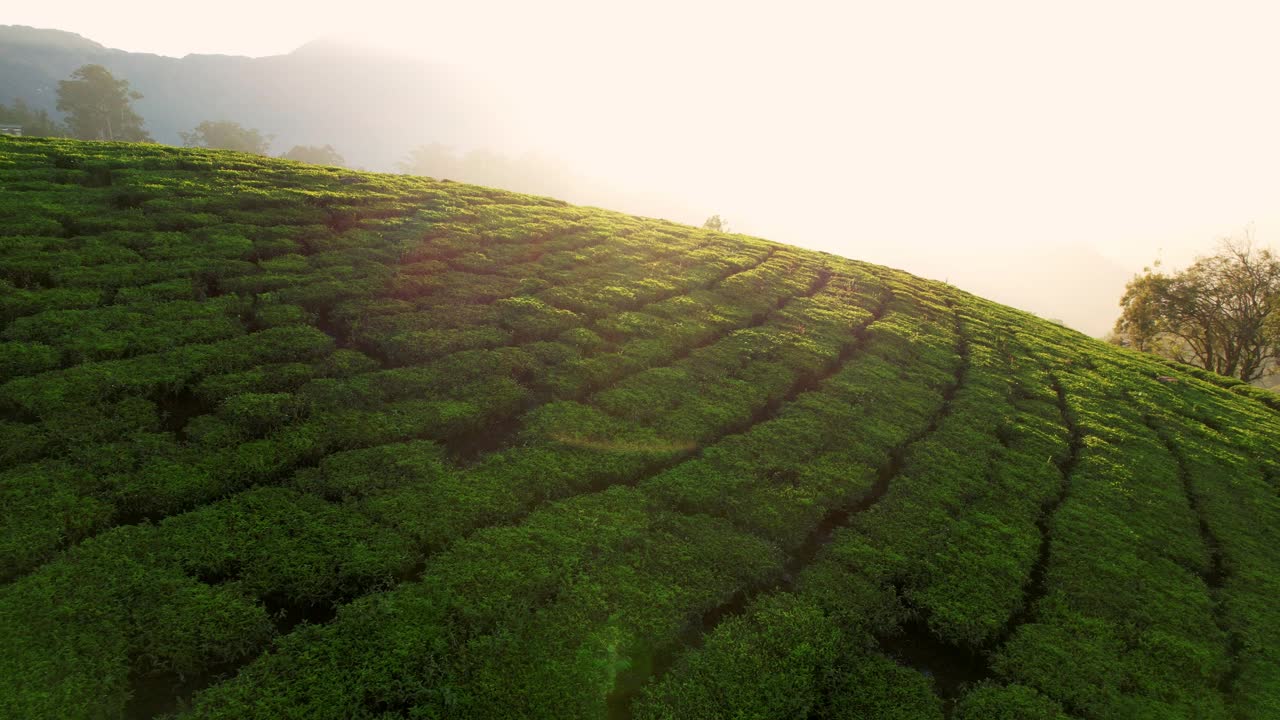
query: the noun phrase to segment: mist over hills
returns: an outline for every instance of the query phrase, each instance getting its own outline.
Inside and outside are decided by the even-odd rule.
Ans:
[[[494,103],[472,89],[461,70],[415,59],[377,54],[326,41],[312,42],[286,55],[257,58],[223,55],[189,55],[179,58],[111,49],[73,33],[19,26],[0,26],[0,104],[20,98],[55,115],[57,82],[85,63],[101,64],[144,95],[136,105],[154,139],[164,144],[182,144],[178,134],[205,120],[232,120],[274,135],[277,153],[295,144],[335,144],[351,164],[389,171],[412,146],[435,140],[464,146],[491,143],[499,133],[486,119],[496,117]]]
[[[353,168],[396,172],[414,149],[431,144],[459,149],[456,159],[437,153],[433,161],[412,167],[414,173],[556,197],[577,203],[695,224],[712,213],[727,213],[735,230],[788,240],[815,249],[852,253],[938,279],[1062,322],[1096,337],[1107,333],[1118,311],[1117,302],[1132,271],[1087,245],[1088,237],[1074,244],[1051,244],[1031,232],[1017,247],[997,247],[958,238],[943,252],[883,238],[871,246],[849,237],[853,225],[830,216],[815,197],[810,218],[793,209],[781,214],[767,205],[739,197],[742,208],[720,206],[729,196],[712,179],[700,184],[701,194],[681,189],[682,169],[673,167],[667,177],[640,179],[624,163],[605,160],[584,172],[582,159],[555,154],[573,151],[554,147],[545,155],[528,154],[543,147],[537,126],[548,113],[509,93],[513,85],[572,88],[573,78],[548,77],[528,67],[508,68],[500,79],[479,70],[330,41],[310,42],[287,54],[265,57],[193,54],[180,58],[112,49],[72,32],[0,25],[0,104],[19,99],[56,117],[56,84],[84,63],[100,63],[145,96],[134,104],[156,142],[181,146],[180,134],[207,120],[230,120],[274,136],[271,153],[278,154],[295,145],[333,145]],[[782,195],[819,183],[819,178],[761,178],[783,205],[791,201]],[[636,141],[621,124],[613,141],[620,148]],[[850,195],[849,208],[867,201]],[[688,108],[672,105],[671,113],[685,113]]]
[[[697,223],[711,211],[696,208],[662,191],[612,183],[578,173],[555,158],[530,154],[529,139],[523,136],[523,119],[532,112],[504,94],[492,79],[475,70],[333,40],[314,40],[287,54],[257,58],[227,55],[191,54],[178,58],[112,49],[68,31],[0,25],[0,104],[19,99],[56,117],[56,84],[84,63],[101,64],[144,96],[134,104],[157,143],[183,145],[179,134],[206,120],[230,120],[273,136],[271,152],[277,154],[295,145],[333,145],[351,167],[379,171],[397,171],[414,148],[430,145],[456,149],[457,158],[411,169],[416,173],[564,198],[568,201]]]

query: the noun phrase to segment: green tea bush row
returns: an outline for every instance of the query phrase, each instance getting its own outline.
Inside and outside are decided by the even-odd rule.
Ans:
[[[1227,639],[1214,622],[1211,594],[1203,579],[1211,561],[1184,491],[1177,460],[1144,422],[1139,409],[1121,400],[1132,378],[1103,375],[1086,367],[1061,377],[1069,397],[1076,398],[1075,418],[1085,442],[1070,480],[1070,492],[1055,515],[1046,577],[1047,593],[1034,610],[1033,621],[1021,626],[993,661],[998,675],[1036,688],[1060,701],[1068,711],[1088,717],[1184,716],[1193,709],[1201,717],[1227,717],[1227,709],[1217,684],[1227,669]]]
[[[0,666],[0,708],[21,718],[240,717],[994,718],[1273,717],[1277,686],[1273,611],[1280,418],[1263,392],[1088,339],[1065,328],[898,271],[747,238],[457,183],[325,168],[212,150],[0,137],[0,624],[9,643]]]
[[[421,581],[382,596],[382,602],[360,601],[340,612],[337,620],[309,640],[295,634],[285,641],[281,654],[267,656],[245,669],[233,684],[224,685],[198,705],[198,715],[271,714],[271,697],[293,696],[292,682],[271,668],[281,664],[308,663],[303,673],[327,687],[348,675],[349,662],[362,666],[386,640],[355,636],[383,623],[369,624],[370,613],[389,612],[417,626],[401,628],[423,649],[439,647],[405,665],[380,663],[387,685],[377,701],[390,707],[429,713],[448,711],[465,716],[485,716],[501,708],[516,714],[563,712],[576,715],[600,712],[620,673],[658,637],[674,638],[692,618],[724,601],[736,591],[779,576],[782,557],[773,544],[737,529],[727,520],[652,509],[654,500],[643,499],[660,484],[660,476],[640,482],[639,491],[618,488],[579,496],[534,513],[518,526],[479,532],[431,559]],[[670,517],[675,526],[639,533],[617,550],[607,550],[608,539],[592,531],[588,544],[547,554],[533,539],[482,551],[478,544],[537,531],[549,517],[570,513],[597,528],[599,522],[584,510],[610,497],[643,509],[658,522]],[[701,457],[731,456],[740,443],[777,450],[798,440],[786,429],[818,408],[804,399],[839,391],[838,374],[820,388],[789,403],[777,417],[709,447]],[[362,717],[373,712],[368,704],[349,698],[332,707],[303,699],[310,711],[330,716]],[[290,642],[330,646],[323,656],[293,657]],[[448,590],[456,573],[468,583],[457,601]],[[845,401],[824,405],[827,413],[858,413]],[[806,437],[807,448],[839,440],[821,435]],[[547,567],[523,566],[529,552],[537,552]],[[455,628],[456,640],[432,641],[443,628]],[[563,581],[566,570],[585,579],[585,585]],[[499,588],[504,602],[480,600]],[[603,624],[599,612],[612,608],[611,620]],[[649,591],[656,587],[669,588],[659,599]]]

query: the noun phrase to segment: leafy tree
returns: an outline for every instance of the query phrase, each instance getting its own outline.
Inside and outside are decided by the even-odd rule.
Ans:
[[[257,129],[245,128],[236,122],[226,121],[204,121],[191,131],[179,133],[185,145],[189,146],[231,150],[261,155],[267,155],[270,143],[274,136],[261,134]]]
[[[705,229],[721,232],[729,232],[729,226],[726,221],[722,219],[720,215],[716,214],[709,217],[705,220],[702,226]]]
[[[320,165],[337,166],[345,166],[345,159],[330,145],[312,146],[296,145],[280,156],[285,159]]]
[[[73,137],[93,140],[152,141],[143,127],[144,121],[132,108],[131,101],[143,98],[140,93],[130,90],[128,81],[116,78],[102,65],[91,64],[82,66],[72,73],[70,79],[59,81],[56,109],[67,114],[67,125]]]
[[[1257,249],[1247,234],[1242,240],[1225,240],[1216,254],[1200,258],[1184,271],[1168,274],[1149,268],[1129,282],[1121,302],[1123,312],[1115,327],[1116,340],[1139,350],[1158,353],[1222,374],[1250,382],[1275,371],[1280,355],[1280,259],[1268,249]]]
[[[68,133],[67,128],[49,117],[48,112],[42,109],[36,110],[27,105],[23,99],[17,98],[10,106],[0,105],[0,123],[9,124],[21,125],[25,136],[65,137]]]

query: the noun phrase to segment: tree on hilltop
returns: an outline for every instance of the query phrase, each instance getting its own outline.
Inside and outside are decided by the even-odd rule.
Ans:
[[[143,98],[140,93],[131,90],[127,80],[117,79],[103,66],[90,63],[75,70],[68,80],[59,81],[56,109],[67,114],[66,124],[72,135],[79,139],[142,142],[152,140],[143,127],[143,120],[132,108],[132,101]]]
[[[1280,258],[1269,250],[1256,248],[1247,233],[1243,239],[1223,241],[1217,254],[1199,258],[1187,269],[1170,275],[1149,267],[1128,283],[1121,304],[1123,310],[1114,330],[1117,342],[1139,350],[1156,353],[1248,382],[1276,372],[1280,356]]]
[[[228,121],[204,121],[189,132],[178,133],[186,146],[230,150],[262,155],[267,155],[273,135],[263,135],[258,129],[246,128],[236,122]]]
[[[704,222],[702,226],[703,229],[711,230],[721,232],[729,232],[729,226],[728,222],[722,219],[720,215],[716,214],[707,218]]]
[[[296,145],[279,157],[286,159],[313,164],[331,166],[345,166],[345,159],[330,145],[312,146]]]

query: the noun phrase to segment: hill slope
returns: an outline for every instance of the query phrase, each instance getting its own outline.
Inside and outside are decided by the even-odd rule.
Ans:
[[[0,574],[0,705],[15,717],[386,718],[397,717],[1276,718],[1280,709],[1280,413],[1257,398],[944,286],[889,269],[761,241],[431,179],[357,174],[242,155],[148,146],[0,139]]]

